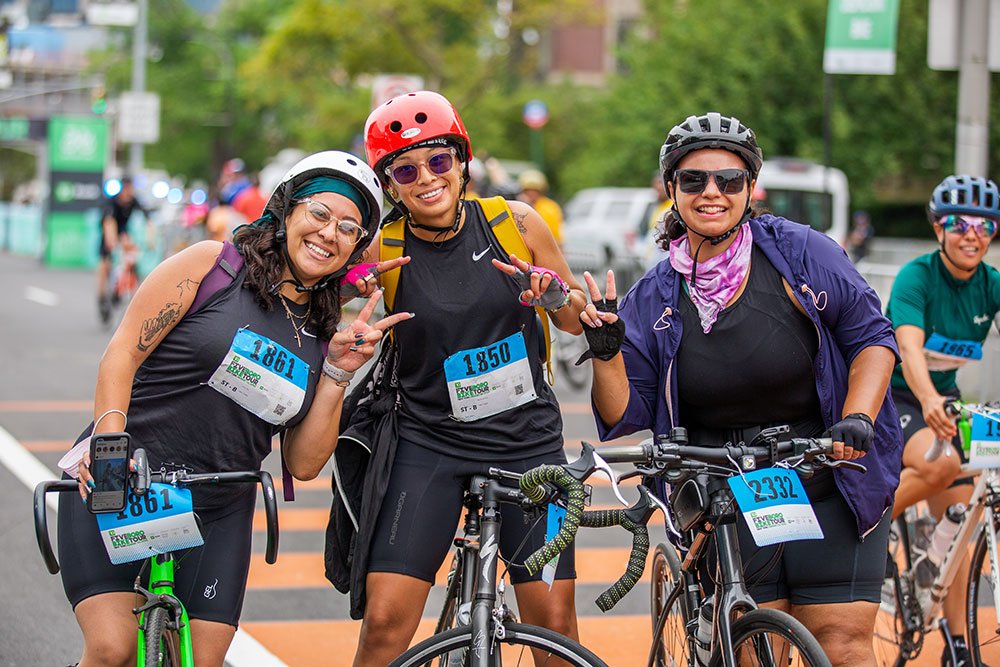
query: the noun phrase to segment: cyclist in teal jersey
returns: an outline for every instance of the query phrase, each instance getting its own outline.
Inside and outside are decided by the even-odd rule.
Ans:
[[[954,422],[944,411],[945,400],[960,397],[956,381],[957,368],[982,358],[982,345],[1000,308],[1000,271],[983,262],[1000,220],[1000,191],[992,180],[958,174],[944,179],[934,190],[927,213],[941,248],[908,263],[898,272],[886,310],[895,330],[903,363],[894,369],[892,391],[900,416],[905,442],[902,471],[893,509],[894,519],[913,503],[926,499],[937,518],[950,504],[969,501],[971,486],[953,484],[964,458]],[[951,594],[945,603],[945,614],[959,653],[959,667],[969,664],[964,638],[963,596],[961,591]],[[927,461],[925,456],[936,438],[951,440],[958,451]],[[960,571],[959,581],[967,576]]]

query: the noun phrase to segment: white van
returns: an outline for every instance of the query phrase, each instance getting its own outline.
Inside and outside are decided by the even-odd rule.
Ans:
[[[848,232],[849,216],[849,195],[847,178],[843,171],[796,158],[780,157],[764,161],[758,179],[754,199],[774,214],[800,223],[807,224],[831,237],[839,243],[843,242]]]

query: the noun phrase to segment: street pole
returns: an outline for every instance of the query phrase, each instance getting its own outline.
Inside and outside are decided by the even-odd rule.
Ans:
[[[965,0],[960,4],[961,18],[961,30],[959,38],[960,58],[955,167],[956,173],[983,176],[988,175],[988,124],[990,81],[990,74],[987,61],[989,24],[988,17],[989,0]]]
[[[148,51],[148,35],[147,31],[148,17],[148,0],[138,0],[138,14],[133,43],[132,84],[130,89],[134,92],[144,92],[146,85],[146,55]],[[142,170],[144,162],[144,144],[132,142],[130,146],[129,157],[129,172],[134,177]]]

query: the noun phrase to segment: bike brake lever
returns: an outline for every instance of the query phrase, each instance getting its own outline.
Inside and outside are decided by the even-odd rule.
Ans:
[[[595,472],[601,472],[605,474],[611,482],[612,489],[616,497],[624,507],[629,507],[629,503],[622,495],[618,487],[620,480],[606,461],[595,451],[592,455],[593,457],[593,467]]]
[[[850,461],[842,459],[830,459],[824,455],[822,455],[815,458],[814,461],[819,462],[830,468],[839,468],[841,467],[854,470],[866,474],[867,472],[867,467],[862,464],[855,461]]]

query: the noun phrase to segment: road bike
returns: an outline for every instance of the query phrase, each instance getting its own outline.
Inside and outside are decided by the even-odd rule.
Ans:
[[[571,639],[548,629],[519,623],[505,601],[506,585],[499,571],[498,548],[501,504],[515,504],[529,511],[549,501],[565,498],[566,516],[554,540],[560,547],[549,547],[529,556],[525,563],[530,572],[536,572],[571,542],[581,516],[586,494],[583,486],[557,466],[543,466],[523,475],[494,468],[470,479],[464,499],[466,510],[463,536],[455,541],[457,549],[449,575],[445,601],[434,635],[412,647],[391,663],[391,667],[462,665],[472,667],[530,664],[531,649],[578,667],[604,667],[605,663],[597,656]]]
[[[961,476],[978,476],[968,506],[961,515],[956,533],[935,572],[927,567],[926,543],[918,534],[928,522],[915,507],[910,507],[894,522],[890,536],[886,575],[875,631],[875,650],[879,665],[900,667],[920,655],[927,634],[940,629],[945,643],[945,653],[953,665],[957,663],[951,630],[942,615],[943,604],[953,586],[964,558],[971,554],[969,576],[964,585],[966,593],[966,630],[968,647],[974,664],[995,663],[1000,656],[1000,599],[997,594],[1000,565],[997,536],[1000,525],[1000,457],[993,456],[992,465],[980,469],[976,462],[977,454],[984,454],[989,447],[998,448],[1000,439],[1000,404],[964,404],[954,400],[945,407],[958,420],[972,416],[973,421],[969,429],[959,428],[965,450],[973,449],[973,464],[963,465]],[[936,442],[928,453],[928,461],[949,450],[950,442]],[[932,573],[932,581],[922,581],[921,568]]]
[[[175,595],[174,574],[179,557],[175,552],[151,553],[136,580],[134,589],[141,602],[132,610],[138,619],[137,653],[137,667],[194,667],[189,618],[184,603]],[[161,487],[158,492],[150,491],[150,484],[157,483],[179,488],[201,485],[240,484],[261,484],[266,520],[266,563],[276,563],[278,547],[277,504],[271,475],[265,471],[202,473],[189,473],[183,470],[150,472],[144,450],[138,448],[133,455],[137,470],[133,475],[132,490],[126,510],[138,517],[145,510],[153,512],[158,503],[166,503],[169,497]],[[45,497],[48,492],[78,492],[76,480],[52,480],[39,483],[34,490],[34,521],[37,544],[49,572],[56,575],[60,569],[49,538]]]

